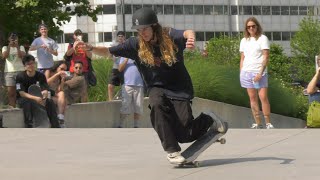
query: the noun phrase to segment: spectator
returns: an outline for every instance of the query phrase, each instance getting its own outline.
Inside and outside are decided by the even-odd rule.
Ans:
[[[37,67],[40,72],[44,73],[47,79],[49,78],[50,70],[50,69],[54,64],[53,55],[57,56],[58,54],[57,50],[58,46],[56,42],[48,36],[48,30],[47,25],[43,24],[40,24],[38,29],[41,35],[41,36],[33,40],[33,41],[29,50],[30,51],[32,51],[37,50],[37,54],[38,62]]]
[[[77,61],[81,61],[83,65],[82,72],[86,81],[86,87],[84,87],[84,92],[81,98],[81,102],[87,102],[88,100],[88,96],[87,92],[88,86],[88,76],[89,66],[89,62],[92,58],[92,52],[90,52],[78,47],[78,43],[81,42],[83,42],[83,35],[81,30],[80,29],[76,29],[78,30],[75,30],[73,35],[74,41],[73,43],[69,43],[68,47],[68,51],[66,53],[67,59],[70,59],[70,65],[69,69],[71,73],[74,73],[75,68],[74,68],[76,60]]]
[[[121,83],[123,78],[123,73],[119,72],[119,65],[120,57],[114,56],[113,57],[113,65],[111,75],[108,86],[108,97],[109,101],[113,100],[114,94],[114,90],[115,86],[120,86]],[[120,44],[121,44],[125,42],[125,33],[122,31],[118,31],[117,36],[117,44],[114,44],[114,46]]]
[[[126,117],[133,112],[134,114],[134,128],[138,128],[141,115],[143,112],[143,106],[144,94],[143,81],[141,75],[138,70],[133,60],[126,58],[121,58],[120,61],[119,68],[119,72],[123,72],[124,78],[124,83],[122,86],[122,102],[120,110],[120,122],[118,127],[121,128],[123,127],[123,123]]]
[[[317,62],[317,69],[315,74],[311,81],[309,83],[307,87],[307,94],[309,94],[309,103],[316,101],[320,102],[320,94],[319,90],[320,86],[320,55],[318,55]]]
[[[17,34],[15,33],[10,33],[8,40],[8,46],[3,46],[2,51],[2,55],[5,60],[5,71],[4,69],[5,75],[5,85],[7,88],[8,94],[9,106],[14,107],[16,107],[16,78],[17,74],[23,71],[24,71],[24,67],[22,63],[22,57],[26,55],[25,51],[24,46],[20,46],[19,43],[19,38]]]
[[[48,99],[48,91],[49,87],[46,80],[45,75],[37,71],[35,65],[35,58],[31,55],[27,55],[23,57],[22,63],[25,67],[25,71],[18,74],[16,80],[18,102],[19,106],[23,109],[24,117],[25,127],[30,128],[34,127],[33,117],[39,108],[45,108],[52,128],[60,128],[56,110],[56,107],[52,99]],[[30,85],[37,84],[38,81],[42,91],[43,98],[32,95],[28,93],[28,89]]]
[[[241,87],[246,88],[249,96],[251,108],[255,122],[253,123],[251,128],[259,129],[263,128],[260,116],[260,111],[259,104],[258,100],[260,99],[262,106],[263,115],[266,122],[266,128],[270,129],[274,128],[270,121],[270,106],[267,94],[268,92],[268,81],[267,66],[269,59],[269,52],[270,46],[268,38],[262,34],[262,28],[260,24],[256,18],[252,17],[246,20],[245,24],[244,37],[241,41],[240,46],[241,59],[240,60],[240,77]]]
[[[65,96],[62,85],[62,79],[64,79],[68,74],[69,76],[69,72],[65,71],[67,70],[67,66],[65,62],[63,61],[61,61],[53,66],[50,70],[50,74],[48,79],[47,81],[51,91],[51,96],[53,100],[57,105],[58,109],[58,116],[60,125],[63,129],[65,127],[64,118],[65,111],[66,107],[66,103]]]
[[[73,71],[73,77],[69,80],[64,80],[66,79],[62,78],[62,85],[65,95],[67,102],[67,104],[71,104],[79,102],[83,96],[83,95],[85,92],[86,83],[85,78],[82,72],[83,66],[83,65],[82,61],[76,61],[74,62]]]

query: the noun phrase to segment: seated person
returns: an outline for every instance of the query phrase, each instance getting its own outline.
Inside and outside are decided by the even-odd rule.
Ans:
[[[71,104],[79,102],[84,93],[86,93],[86,81],[84,76],[82,73],[83,63],[80,61],[76,61],[73,67],[74,68],[74,72],[71,79],[69,80],[64,79],[66,78],[62,78],[62,85],[66,100],[67,100],[67,104]]]
[[[319,101],[320,103],[320,95],[319,91],[320,85],[320,67],[318,67],[318,68],[315,75],[314,76],[310,82],[307,87],[307,92],[309,95],[309,101],[310,103],[314,101]]]
[[[35,58],[29,54],[23,57],[22,62],[26,70],[17,74],[16,80],[17,96],[17,101],[19,105],[23,110],[25,127],[30,128],[34,127],[33,116],[37,111],[40,108],[44,107],[47,113],[48,117],[50,121],[51,127],[56,128],[60,127],[58,119],[55,105],[52,99],[47,99],[49,86],[48,86],[45,75],[37,71],[36,70]],[[43,98],[32,95],[28,93],[28,89],[31,85],[40,83],[39,84],[42,90]]]
[[[53,66],[50,70],[49,77],[47,80],[47,82],[49,86],[52,93],[51,94],[52,100],[57,104],[58,110],[58,116],[60,124],[61,127],[65,127],[64,122],[64,117],[66,106],[66,102],[64,93],[63,88],[61,85],[61,79],[66,77],[68,73],[66,72],[67,66],[65,62],[61,61]]]

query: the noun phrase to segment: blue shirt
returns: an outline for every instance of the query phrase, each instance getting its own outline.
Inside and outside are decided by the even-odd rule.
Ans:
[[[143,81],[139,71],[138,70],[136,65],[135,65],[133,60],[129,59],[128,60],[128,61],[123,72],[124,72],[124,85],[131,86],[138,86],[143,87]],[[120,60],[120,64],[122,64],[124,62],[125,58],[121,57]]]

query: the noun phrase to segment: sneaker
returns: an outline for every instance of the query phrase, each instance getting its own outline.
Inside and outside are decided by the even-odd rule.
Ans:
[[[213,122],[210,128],[208,128],[218,132],[222,133],[226,132],[227,128],[226,126],[227,126],[225,122],[224,122],[217,116],[213,113],[211,112],[205,112],[204,114],[208,115],[209,116],[213,119]]]
[[[66,128],[65,121],[60,119],[59,121],[60,127],[61,128]]]
[[[168,153],[167,157],[168,161],[172,164],[180,164],[184,162],[185,162],[185,158],[179,153],[181,152],[174,152],[172,153]]]
[[[266,125],[266,129],[274,129],[274,127],[271,123],[267,123]]]
[[[255,123],[253,123],[251,127],[251,129],[263,129],[263,127],[260,123],[259,125]]]

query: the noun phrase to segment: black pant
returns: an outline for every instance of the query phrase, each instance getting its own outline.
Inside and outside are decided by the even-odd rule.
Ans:
[[[151,113],[150,116],[152,125],[156,132],[157,132],[163,147],[165,151],[170,153],[172,152],[181,151],[181,148],[178,143],[184,143],[191,142],[197,139],[207,132],[213,121],[211,117],[201,113],[195,120],[192,114],[191,104],[189,100],[180,100],[169,98],[163,93],[163,89],[159,88],[152,88],[149,93],[149,97]]]
[[[40,107],[41,108],[45,108],[46,111],[52,128],[58,128],[60,127],[59,122],[57,115],[56,107],[52,99],[47,99],[46,102],[45,107],[44,107],[33,100],[26,98],[19,97],[18,102],[19,106],[23,109],[25,127],[29,128],[33,128],[34,127],[33,116],[34,113],[39,112]]]

